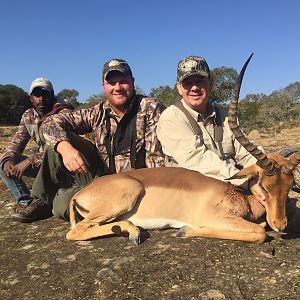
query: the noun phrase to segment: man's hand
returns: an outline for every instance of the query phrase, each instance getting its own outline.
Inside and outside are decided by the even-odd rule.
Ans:
[[[19,179],[21,179],[23,175],[26,170],[31,164],[31,160],[28,158],[15,165],[12,171],[12,175]]]
[[[57,150],[62,156],[63,162],[66,168],[71,172],[87,173],[87,164],[86,164],[84,156],[77,150],[67,141],[61,141],[57,146]]]
[[[264,201],[266,197],[263,191],[259,185],[259,183],[255,180],[250,180],[249,184],[249,188],[252,193],[257,199],[257,200],[261,201]]]
[[[6,177],[9,177],[13,176],[13,169],[15,165],[15,163],[11,160],[6,161],[3,165],[3,172]]]

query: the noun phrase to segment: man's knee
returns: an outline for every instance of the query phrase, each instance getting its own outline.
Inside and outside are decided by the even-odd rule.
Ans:
[[[61,219],[65,221],[69,221],[69,210],[68,206],[65,206],[65,207],[53,205],[52,213],[56,218]]]
[[[76,188],[72,187],[73,188],[63,189],[59,189],[56,196],[55,197],[53,203],[53,208],[52,212],[54,216],[60,219],[67,221],[69,221],[69,204],[73,196],[79,189],[80,188]]]
[[[53,150],[51,147],[47,146],[46,146],[44,154],[43,164],[44,164],[46,168],[49,168],[49,170],[54,170],[58,168],[62,168],[63,167],[63,163],[60,154]]]
[[[4,175],[3,168],[3,164],[0,164],[0,177],[3,178],[4,176],[7,177]]]

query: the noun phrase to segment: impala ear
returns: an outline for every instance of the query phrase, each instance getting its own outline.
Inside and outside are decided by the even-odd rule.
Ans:
[[[258,177],[259,171],[262,169],[255,164],[241,170],[231,177],[226,179],[227,180],[234,179],[247,178],[249,179]]]

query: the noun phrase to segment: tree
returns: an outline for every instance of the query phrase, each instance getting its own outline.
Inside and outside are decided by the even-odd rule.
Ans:
[[[241,124],[243,128],[248,128],[248,130],[254,128],[262,127],[269,128],[279,125],[285,127],[291,122],[297,120],[299,114],[297,110],[297,98],[291,98],[291,94],[283,88],[282,90],[275,92],[268,96],[264,94],[250,94],[240,101],[239,108],[239,119]]]
[[[251,129],[261,127],[269,128],[273,127],[276,129],[279,124],[279,128],[290,126],[291,123],[299,123],[300,109],[300,82],[295,82],[282,89],[273,92],[268,96],[264,94],[248,94],[245,98],[240,101],[238,114],[240,122],[243,128]]]
[[[0,125],[18,125],[20,121],[22,115],[24,111],[32,106],[29,95],[22,89],[14,85],[11,84],[7,85],[0,85]]]
[[[228,68],[223,66],[223,67],[216,68],[211,71],[211,75],[214,81],[214,85],[209,97],[209,98],[212,103],[219,104],[224,104],[230,99],[231,95],[231,93],[235,85],[236,79],[237,81],[238,74],[236,70],[232,68]]]
[[[268,97],[264,94],[248,94],[245,98],[240,101],[238,108],[238,115],[240,123],[242,127],[242,128],[246,128],[251,129],[256,128],[259,126],[263,126],[264,124],[263,125],[260,119],[259,121],[260,109],[263,102]]]
[[[176,86],[172,89],[171,87],[167,86],[161,86],[157,88],[152,88],[149,94],[150,97],[154,97],[161,101],[166,107],[167,107],[174,103],[178,100],[180,100],[181,97],[178,92]]]
[[[269,96],[272,96],[279,93],[280,94],[284,93],[286,96],[292,99],[294,99],[294,101],[300,103],[300,82],[295,82],[291,84],[290,84],[286,87],[277,91],[271,92],[273,93]]]
[[[66,103],[70,105],[74,108],[77,108],[80,104],[77,98],[79,96],[79,92],[77,90],[73,89],[64,89],[58,93],[57,96],[58,97],[63,98]]]
[[[271,121],[272,120],[276,122],[283,122],[290,119],[294,117],[294,113],[293,109],[295,104],[295,100],[290,98],[288,94],[282,93],[280,93],[269,97],[268,102],[268,108]]]
[[[83,108],[88,108],[93,106],[97,104],[106,100],[106,97],[104,93],[101,93],[93,95],[92,96],[88,98],[86,102],[82,104],[81,103],[79,107],[80,109]]]

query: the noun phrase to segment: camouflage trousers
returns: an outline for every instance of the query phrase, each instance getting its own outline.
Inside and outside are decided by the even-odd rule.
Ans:
[[[67,170],[63,163],[61,155],[49,147],[46,148],[44,158],[39,171],[32,187],[31,194],[32,198],[39,198],[50,206],[52,206],[52,212],[54,216],[67,221],[69,220],[69,202],[74,194],[89,183],[95,178],[104,175],[102,160],[99,156],[95,145],[89,141],[82,138],[82,137],[75,135],[69,136],[72,146],[82,153],[86,160],[89,167],[88,172],[85,174],[71,172]]]

